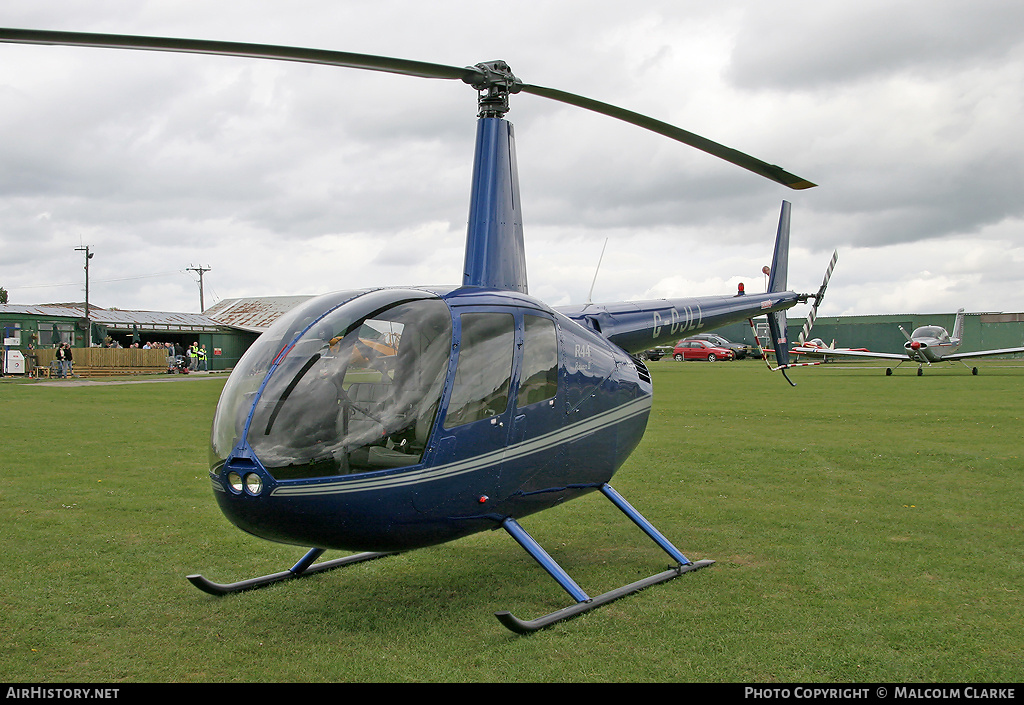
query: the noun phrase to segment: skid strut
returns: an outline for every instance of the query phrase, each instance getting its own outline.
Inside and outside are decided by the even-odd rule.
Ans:
[[[325,549],[312,548],[289,570],[227,584],[215,583],[197,574],[187,576],[188,580],[197,588],[212,595],[223,595],[257,589],[286,580],[308,576],[341,567],[393,555],[393,553],[366,552],[314,564],[314,561],[324,553]]]
[[[533,620],[521,620],[507,611],[494,613],[500,622],[514,632],[521,634],[530,633],[589,611],[622,597],[693,571],[714,564],[713,559],[691,562],[681,553],[652,525],[609,485],[603,484],[600,488],[602,493],[646,534],[678,563],[676,567],[591,598],[513,518],[503,520],[502,526],[559,584],[577,603]]]

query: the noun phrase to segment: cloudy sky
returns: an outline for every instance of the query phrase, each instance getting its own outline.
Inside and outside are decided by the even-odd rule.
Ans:
[[[1024,4],[1018,0],[829,2],[797,0],[762,2],[482,0],[293,0],[288,3],[224,0],[3,0],[0,26],[228,40],[358,52],[463,66],[501,58],[527,83],[565,90],[641,112],[756,156],[820,185],[795,192],[702,153],[618,121],[529,95],[513,96],[531,293],[554,305],[585,302],[604,248],[592,299],[602,301],[732,293],[742,280],[749,291],[762,291],[782,199],[794,203],[790,289],[815,292],[834,249],[840,256],[821,315],[1024,310]],[[372,285],[449,284],[460,282],[475,124],[475,91],[460,83],[292,63],[147,52],[0,44],[0,282],[16,305],[84,300],[83,245],[91,248],[90,301],[99,306],[188,312],[200,310],[196,268],[203,268],[206,306],[224,298],[315,293]]]

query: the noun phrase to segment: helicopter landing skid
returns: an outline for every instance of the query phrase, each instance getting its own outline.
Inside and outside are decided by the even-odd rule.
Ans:
[[[187,576],[188,580],[197,588],[209,594],[219,596],[256,589],[287,580],[304,577],[353,564],[373,560],[395,554],[391,552],[366,552],[327,561],[313,565],[313,561],[323,554],[326,549],[314,548],[308,551],[302,559],[289,570],[227,584],[215,583],[197,574]]]
[[[578,603],[533,620],[521,620],[507,611],[494,613],[498,620],[511,631],[521,634],[527,634],[590,611],[622,597],[704,567],[714,564],[713,560],[690,561],[684,556],[638,512],[607,484],[602,484],[600,490],[608,498],[679,564],[675,567],[592,598],[587,595],[575,582],[513,518],[504,519],[502,526]]]

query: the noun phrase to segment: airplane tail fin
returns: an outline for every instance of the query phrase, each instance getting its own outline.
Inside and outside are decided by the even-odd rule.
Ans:
[[[966,309],[960,308],[957,312],[953,329],[950,337],[957,340],[962,340],[964,318]]]

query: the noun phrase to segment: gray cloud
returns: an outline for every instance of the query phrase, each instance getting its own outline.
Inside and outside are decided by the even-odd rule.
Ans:
[[[515,96],[509,119],[516,124],[532,289],[558,304],[585,296],[605,237],[617,270],[602,272],[603,298],[717,293],[740,276],[754,282],[771,246],[780,200],[794,201],[794,274],[815,288],[832,248],[841,250],[827,313],[878,313],[915,303],[921,270],[946,277],[928,308],[1023,308],[1014,280],[1020,267],[1024,146],[1017,137],[1022,106],[1024,11],[1012,3],[742,3],[722,8],[705,3],[653,1],[627,11],[614,2],[397,2],[366,3],[307,0],[282,8],[231,2],[37,2],[10,0],[0,14],[5,26],[198,37],[339,49],[462,65],[503,57],[524,80],[585,95],[652,115],[770,161],[821,184],[810,192],[791,192],[689,148],[611,120],[526,95]],[[0,45],[0,280],[17,304],[81,298],[79,243],[95,246],[93,298],[103,306],[194,310],[199,298],[186,266],[198,260],[213,267],[205,280],[218,296],[292,294],[374,284],[454,283],[460,275],[475,123],[475,94],[459,83],[283,63],[157,53]],[[947,267],[972,250],[971,267]],[[125,271],[152,278],[124,280]]]

